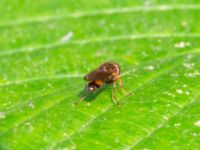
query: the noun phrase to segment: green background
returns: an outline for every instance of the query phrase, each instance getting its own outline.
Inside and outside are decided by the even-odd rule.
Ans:
[[[7,150],[74,149],[120,149],[172,149],[191,150],[200,148],[200,14],[200,0],[99,0],[56,0],[52,1],[46,0],[0,0],[0,7],[0,129],[0,149]],[[84,75],[106,61],[114,61],[120,64],[122,72],[123,86],[126,92],[125,94],[117,90],[117,96],[120,101],[120,107],[114,104],[111,97],[112,87],[107,87],[95,95],[89,95],[90,99],[82,102],[77,107],[73,104],[80,100],[80,94],[86,83],[83,79]]]

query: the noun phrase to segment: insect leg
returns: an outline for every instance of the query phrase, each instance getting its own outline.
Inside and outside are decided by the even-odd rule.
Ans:
[[[116,92],[116,81],[114,81],[113,84],[112,99],[115,104],[119,104],[119,102],[116,97],[115,90]]]
[[[87,93],[86,87],[85,86],[83,97],[82,95],[79,101],[75,103],[77,105],[82,102],[85,98]]]
[[[118,79],[119,81],[120,89],[123,89],[122,82],[122,80],[120,76]]]
[[[118,79],[119,80],[119,84],[121,92],[123,92],[124,94],[128,94],[127,93],[124,89],[122,84],[122,80],[120,76]]]
[[[82,96],[78,102],[75,104],[77,105],[82,102],[85,98],[87,96]]]

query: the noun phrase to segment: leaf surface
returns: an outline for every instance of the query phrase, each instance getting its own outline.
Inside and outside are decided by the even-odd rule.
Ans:
[[[0,21],[0,47],[0,149],[112,149],[198,149],[200,145],[200,38],[200,1],[193,0],[189,1],[185,0],[149,1],[142,2],[138,0],[89,1],[83,0],[78,2],[61,0],[52,2],[41,0],[36,2],[30,1],[9,1],[2,0],[0,4],[0,11],[2,15]],[[112,86],[107,86],[96,94],[90,94],[91,98],[82,102],[77,106],[73,104],[78,101],[86,83],[82,80],[84,75],[104,62],[112,60],[121,64],[123,85],[126,94],[117,89],[117,96],[121,103],[118,107],[111,101]]]

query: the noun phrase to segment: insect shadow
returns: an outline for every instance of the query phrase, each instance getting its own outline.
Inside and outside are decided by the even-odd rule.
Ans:
[[[83,96],[84,98],[84,100],[82,101],[89,102],[90,102],[96,99],[97,96],[102,92],[110,88],[112,86],[110,85],[107,84],[103,85],[100,89],[95,92],[87,92],[85,89],[85,88],[80,91],[77,96],[79,97],[79,99],[81,99]],[[77,102],[77,105],[80,101],[80,100]]]

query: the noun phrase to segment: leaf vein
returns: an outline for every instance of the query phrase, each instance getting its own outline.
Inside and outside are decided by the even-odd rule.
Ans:
[[[0,27],[4,27],[13,26],[24,24],[29,24],[37,22],[39,23],[43,23],[56,20],[62,20],[68,18],[79,18],[77,19],[84,17],[91,17],[101,15],[106,15],[121,14],[135,12],[160,12],[176,10],[198,10],[200,9],[200,5],[196,4],[183,4],[181,5],[166,5],[148,6],[138,6],[130,7],[112,8],[99,10],[95,11],[83,12],[77,12],[69,13],[64,15],[60,15],[36,17],[28,19],[19,19],[16,21],[11,20],[5,21],[0,24]]]
[[[22,84],[29,82],[32,82],[40,80],[53,80],[62,79],[67,78],[65,79],[76,78],[80,78],[84,76],[83,74],[65,74],[67,75],[63,74],[60,74],[60,75],[45,77],[39,77],[29,78],[24,80],[20,80],[9,82],[9,81],[6,83],[0,84],[0,87],[8,86],[11,85],[15,85],[13,84],[17,85]]]
[[[49,50],[53,48],[63,46],[67,44],[83,45],[84,44],[96,43],[107,42],[107,41],[111,42],[123,40],[129,40],[146,39],[163,38],[181,38],[185,37],[194,38],[200,38],[200,34],[196,33],[195,34],[191,33],[190,34],[186,33],[163,33],[161,34],[137,34],[129,35],[113,36],[107,37],[95,38],[83,40],[76,40],[69,42],[64,43],[62,42],[56,42],[42,45],[38,45],[34,47],[25,47],[8,50],[2,50],[4,51],[0,53],[0,57],[3,56],[11,56],[15,54],[22,53],[28,53],[41,50]]]

